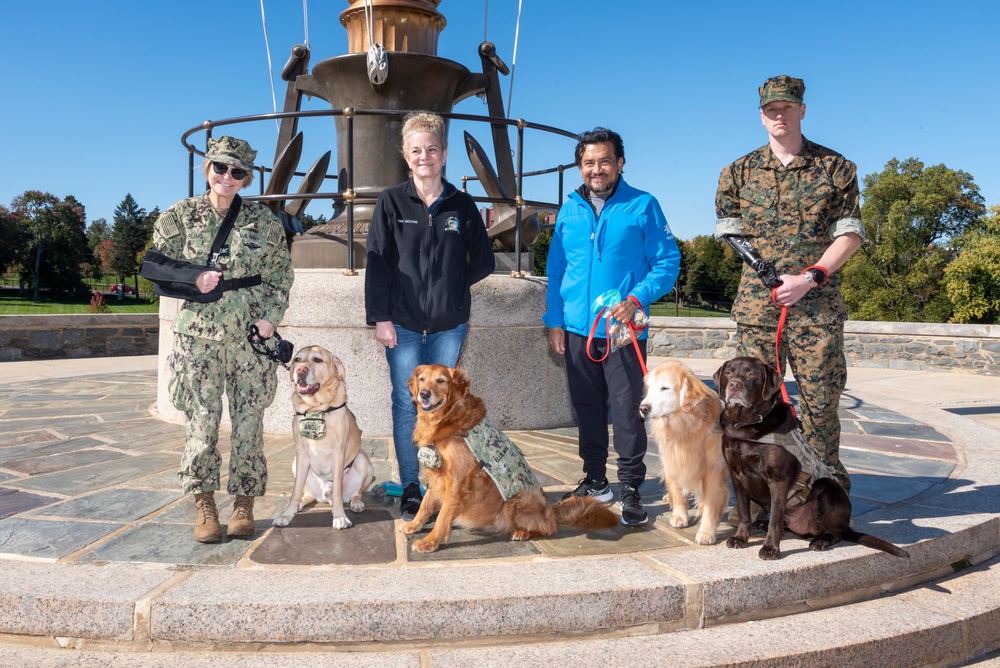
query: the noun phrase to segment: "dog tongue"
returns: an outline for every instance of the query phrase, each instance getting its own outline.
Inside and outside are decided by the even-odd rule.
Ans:
[[[320,387],[319,383],[310,385],[303,379],[299,379],[297,383],[297,392],[300,394],[313,394],[318,391]]]

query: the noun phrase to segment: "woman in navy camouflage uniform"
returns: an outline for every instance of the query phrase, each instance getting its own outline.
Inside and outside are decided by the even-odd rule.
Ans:
[[[209,140],[203,169],[210,188],[206,194],[178,202],[161,215],[154,227],[154,248],[171,259],[204,267],[186,275],[189,291],[215,297],[213,301],[184,300],[173,322],[173,351],[169,359],[171,400],[186,416],[186,438],[179,476],[184,494],[195,493],[197,516],[193,537],[200,542],[218,542],[222,535],[213,493],[220,488],[221,457],[217,446],[223,394],[227,395],[232,428],[227,490],[236,497],[227,529],[228,536],[248,536],[254,534],[253,499],[266,493],[267,469],[263,449],[263,412],[273,401],[277,385],[275,362],[255,352],[247,340],[248,327],[255,324],[262,338],[270,338],[284,314],[294,275],[282,225],[268,209],[257,202],[243,202],[237,193],[252,182],[255,153],[246,141],[225,136]],[[209,258],[217,233],[231,207],[239,207],[233,228],[213,258]]]

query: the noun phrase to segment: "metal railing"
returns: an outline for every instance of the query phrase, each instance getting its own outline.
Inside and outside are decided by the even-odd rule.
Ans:
[[[189,197],[194,196],[195,168],[195,155],[204,157],[205,152],[187,141],[198,132],[205,132],[205,147],[215,128],[252,122],[323,117],[343,117],[346,121],[346,165],[338,165],[344,172],[346,183],[341,184],[337,174],[325,174],[326,178],[338,181],[338,192],[319,192],[311,194],[285,193],[265,195],[264,178],[273,168],[261,166],[254,167],[260,174],[260,195],[245,199],[265,202],[304,199],[324,199],[344,204],[346,216],[348,272],[354,273],[354,204],[374,204],[378,196],[359,197],[353,189],[354,159],[354,119],[358,116],[404,117],[415,110],[397,110],[344,108],[340,109],[282,112],[238,117],[214,121],[208,120],[184,133],[181,140],[189,155]],[[481,196],[471,196],[475,202],[510,205],[515,208],[515,269],[511,276],[521,277],[525,275],[521,267],[521,226],[523,209],[529,207],[558,209],[563,198],[564,179],[562,173],[574,163],[566,164],[525,173],[523,168],[525,130],[528,129],[578,140],[578,134],[550,126],[530,122],[523,119],[510,119],[468,114],[436,112],[445,119],[513,126],[517,129],[515,178],[516,190],[514,198],[501,198]],[[524,178],[558,173],[558,196],[556,202],[523,199]],[[475,176],[462,176],[463,185],[470,180],[480,180]],[[291,176],[305,176],[304,172],[295,171]]]

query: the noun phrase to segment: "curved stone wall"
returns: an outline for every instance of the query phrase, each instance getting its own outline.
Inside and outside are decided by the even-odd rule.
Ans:
[[[848,321],[845,325],[845,352],[849,366],[909,370],[960,371],[989,375],[1000,375],[1000,325],[971,325]],[[651,343],[648,354],[655,356],[726,359],[736,355],[736,324],[727,318],[691,318],[656,316],[651,319]]]

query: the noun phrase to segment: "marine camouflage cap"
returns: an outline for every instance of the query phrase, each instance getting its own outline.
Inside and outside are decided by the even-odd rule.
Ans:
[[[254,160],[257,154],[246,141],[227,136],[223,136],[217,139],[209,138],[208,147],[205,157],[211,161],[231,165],[250,171],[254,169]]]
[[[759,88],[760,102],[759,106],[762,107],[772,102],[781,101],[789,101],[801,104],[803,102],[805,87],[803,80],[785,75],[779,75],[768,79]]]

